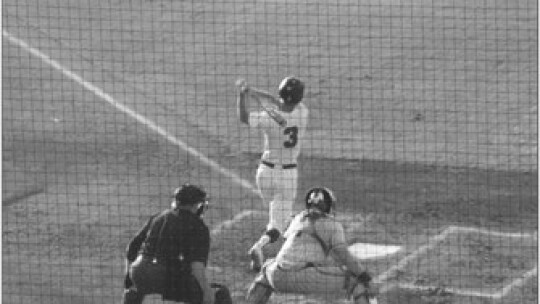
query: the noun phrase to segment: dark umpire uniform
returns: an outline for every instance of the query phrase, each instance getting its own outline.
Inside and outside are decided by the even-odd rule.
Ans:
[[[232,303],[229,291],[225,286],[217,284],[208,284],[203,270],[195,271],[194,266],[203,264],[206,268],[209,253],[210,241],[209,229],[203,221],[201,217],[207,207],[206,194],[200,187],[186,184],[174,191],[175,200],[170,208],[152,216],[127,246],[127,257],[128,269],[124,284],[125,289],[123,299],[123,304],[141,304],[145,296],[149,294],[161,294],[163,299],[194,304],[203,303],[204,295],[212,288],[217,288],[215,295],[215,303]]]

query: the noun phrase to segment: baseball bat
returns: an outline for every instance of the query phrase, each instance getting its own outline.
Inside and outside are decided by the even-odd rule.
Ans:
[[[253,96],[255,100],[256,100],[258,104],[268,115],[282,127],[286,125],[287,121],[278,113],[273,109],[262,102],[258,96]],[[250,89],[247,83],[244,79],[239,79],[236,81],[236,85],[241,91],[249,93]]]

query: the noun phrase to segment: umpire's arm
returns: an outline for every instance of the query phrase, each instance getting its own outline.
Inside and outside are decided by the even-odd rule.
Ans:
[[[138,252],[140,249],[145,239],[153,219],[154,219],[156,215],[153,215],[137,233],[133,238],[128,245],[126,249],[126,258],[129,263],[131,263],[136,259]]]
[[[129,276],[129,267],[131,263],[135,260],[142,245],[145,239],[152,222],[156,215],[152,215],[146,223],[137,233],[129,243],[126,249],[125,273],[124,286],[126,289],[130,288],[133,284]]]
[[[198,229],[194,230],[190,236],[194,245],[187,253],[186,258],[192,263],[190,264],[192,273],[198,282],[203,292],[203,304],[214,303],[214,293],[210,286],[210,285],[206,276],[206,267],[208,259],[210,247],[210,238],[209,229],[205,226]]]

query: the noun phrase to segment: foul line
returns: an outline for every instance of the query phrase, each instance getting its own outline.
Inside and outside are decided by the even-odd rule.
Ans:
[[[184,142],[172,135],[152,121],[123,104],[117,101],[110,95],[106,93],[101,89],[90,82],[86,81],[82,77],[71,71],[50,57],[4,30],[3,29],[2,34],[6,38],[12,43],[18,46],[44,61],[46,63],[97,96],[116,108],[118,110],[128,115],[147,127],[151,130],[166,138],[170,142],[176,145],[188,153],[198,158],[203,163],[225,176],[230,178],[237,184],[255,194],[259,193],[257,189],[248,181],[240,177],[235,173],[224,168]]]

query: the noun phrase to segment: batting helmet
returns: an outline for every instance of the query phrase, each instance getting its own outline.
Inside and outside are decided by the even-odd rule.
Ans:
[[[324,187],[316,187],[309,190],[306,195],[305,199],[306,209],[316,208],[321,211],[326,213],[330,213],[335,207],[337,201],[333,191],[328,188]]]
[[[278,89],[279,95],[285,103],[295,105],[301,101],[303,97],[304,91],[305,86],[303,82],[296,78],[292,76],[283,79],[280,84]]]

